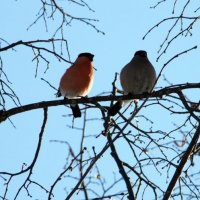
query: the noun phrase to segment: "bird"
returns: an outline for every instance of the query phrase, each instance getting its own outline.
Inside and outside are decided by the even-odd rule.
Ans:
[[[93,61],[93,59],[94,55],[90,53],[86,52],[84,53],[80,53],[75,61],[65,72],[61,78],[57,94],[57,97],[63,96],[65,98],[70,99],[74,99],[82,97],[85,97],[90,91],[92,87],[94,78]],[[78,104],[70,104],[74,118],[82,117],[81,116],[81,112],[79,107]]]
[[[120,81],[122,88],[126,95],[127,94],[132,94],[130,95],[138,94],[149,93],[152,91],[156,81],[156,73],[154,68],[147,56],[147,52],[143,50],[140,50],[135,52],[134,56],[130,62],[123,67],[120,73]],[[119,101],[113,105],[108,111],[108,116],[112,116],[116,115],[123,105],[123,101]]]

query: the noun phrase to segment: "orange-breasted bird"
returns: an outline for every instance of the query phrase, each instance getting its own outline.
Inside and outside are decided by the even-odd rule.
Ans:
[[[80,97],[85,97],[90,91],[92,87],[93,83],[94,76],[93,65],[93,59],[94,55],[90,53],[82,53],[78,55],[78,57],[72,66],[68,68],[61,78],[59,87],[57,95],[59,98],[61,95],[65,98],[72,99]],[[81,112],[79,107],[78,104],[71,104],[70,106],[72,110],[72,112],[75,118],[80,117],[81,117]]]
[[[126,95],[127,94],[133,94],[131,95],[138,94],[147,93],[151,92],[153,88],[156,81],[156,73],[154,68],[147,56],[147,52],[142,50],[138,50],[140,51],[135,52],[134,56],[130,62],[124,66],[124,67],[121,71],[120,75],[120,79],[121,85]],[[119,101],[111,107],[108,111],[108,115],[112,116],[116,115],[118,111],[119,111],[123,104],[123,101]]]

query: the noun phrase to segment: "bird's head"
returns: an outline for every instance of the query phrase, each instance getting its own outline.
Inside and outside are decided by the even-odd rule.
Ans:
[[[80,57],[85,57],[89,58],[90,61],[94,61],[93,60],[94,55],[90,53],[86,52],[84,53],[82,53],[77,56]]]
[[[135,52],[135,56],[146,57],[147,57],[147,52],[143,50],[140,50]]]

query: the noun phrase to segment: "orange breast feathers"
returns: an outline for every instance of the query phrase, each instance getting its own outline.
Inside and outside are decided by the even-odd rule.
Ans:
[[[62,77],[60,83],[60,91],[62,95],[62,96],[70,98],[79,97],[83,96],[83,97],[87,95],[91,89],[93,82],[94,76],[93,67],[93,63],[86,57],[78,57],[73,65],[69,68],[66,71]]]

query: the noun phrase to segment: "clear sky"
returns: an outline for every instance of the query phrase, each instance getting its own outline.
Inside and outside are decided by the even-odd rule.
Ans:
[[[87,0],[94,12],[64,0],[57,0],[58,4],[62,5],[68,13],[74,16],[97,18],[99,22],[92,22],[96,28],[105,33],[98,32],[90,26],[74,20],[71,25],[64,28],[64,36],[68,42],[71,62],[73,62],[80,52],[90,52],[94,54],[95,76],[94,84],[89,96],[95,96],[103,93],[108,94],[111,90],[115,72],[119,73],[122,67],[130,61],[137,50],[146,50],[150,61],[154,66],[158,74],[164,64],[173,56],[187,49],[199,44],[199,24],[194,27],[192,37],[183,36],[174,41],[165,54],[156,63],[159,48],[172,24],[172,21],[166,22],[154,30],[143,40],[142,38],[150,28],[164,18],[172,16],[173,3],[163,3],[155,9],[149,9],[158,1],[141,1]],[[9,50],[0,54],[3,62],[3,68],[11,82],[11,86],[19,97],[22,105],[49,100],[55,100],[55,91],[46,84],[41,78],[45,79],[57,88],[61,76],[69,65],[63,62],[59,62],[51,55],[46,55],[50,62],[49,68],[46,73],[46,63],[41,61],[38,70],[36,78],[35,76],[36,68],[31,49],[20,46],[13,51]],[[49,108],[47,126],[45,130],[41,151],[33,173],[33,179],[48,188],[50,187],[52,182],[62,170],[68,153],[67,145],[55,142],[51,140],[67,141],[72,147],[76,155],[79,151],[81,131],[69,128],[72,124],[71,110],[63,106]],[[43,110],[36,110],[16,115],[10,118],[14,126],[8,120],[0,124],[0,171],[16,172],[20,170],[23,163],[29,164],[33,158],[43,118]],[[27,31],[27,27],[34,21],[41,6],[40,0],[29,1],[19,0],[2,0],[0,8],[0,37],[11,43],[21,40],[25,41],[50,38],[56,30],[61,20],[57,15],[53,21],[48,21],[48,31],[47,33],[43,19],[40,20]],[[168,65],[164,71],[164,75],[170,83],[175,84],[190,82],[199,82],[199,48],[179,57]],[[168,131],[174,128],[173,123],[180,124],[184,118],[171,115],[160,108],[151,107],[146,109],[141,113],[153,121],[154,130],[163,130]],[[119,172],[108,151],[99,162],[102,175],[108,177],[107,184],[113,182],[113,171]],[[69,192],[76,182],[65,178],[55,191],[55,200],[66,198],[65,186]],[[84,142],[91,154],[93,145],[97,148],[95,152],[99,152],[106,142],[106,137],[101,136],[97,138],[91,136]],[[101,133],[103,125],[101,120],[92,120],[87,122],[86,134],[95,136]],[[16,179],[12,182],[7,198],[12,199],[18,188],[21,179]],[[30,189],[35,194],[34,199],[45,199],[45,193],[41,192],[41,188],[35,186]],[[123,142],[118,142],[117,147],[124,160],[129,160],[131,155],[123,149]],[[87,114],[88,118],[101,118],[100,112],[96,109],[88,109]],[[199,6],[191,3],[186,10],[187,16],[195,16],[194,10]],[[188,93],[188,97],[196,101],[200,99],[200,90]],[[158,176],[157,183],[165,187],[165,182],[157,172],[148,175],[149,177]],[[147,130],[153,125],[149,122],[139,118],[141,127]],[[174,16],[178,15],[185,1],[178,1]],[[155,88],[169,86],[162,76]],[[75,127],[82,128],[83,124],[83,118],[74,121]],[[5,188],[3,180],[0,176],[0,196],[2,196]],[[6,109],[16,106],[7,98]],[[18,198],[24,200],[28,199],[24,190]],[[181,28],[179,23],[172,33],[173,35]],[[178,133],[173,137],[181,139],[182,135]],[[151,156],[156,155],[156,151],[151,150]],[[74,200],[84,199],[75,195]],[[95,176],[95,172],[91,172],[90,176]],[[59,31],[55,37],[60,38]],[[5,43],[1,42],[1,47],[5,46]],[[118,80],[116,85],[121,88]],[[102,105],[109,105],[108,101]],[[117,178],[121,177],[117,173]]]

